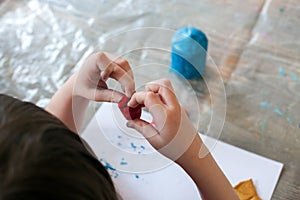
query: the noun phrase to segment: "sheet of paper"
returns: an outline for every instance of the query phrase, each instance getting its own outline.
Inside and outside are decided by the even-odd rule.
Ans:
[[[177,165],[173,163],[156,152],[151,146],[140,134],[133,130],[126,127],[126,121],[115,104],[103,103],[84,131],[82,136],[92,148],[102,163],[104,164],[111,175],[118,191],[124,200],[132,200],[136,199],[147,200],[153,200],[158,199],[162,200],[201,199],[197,189],[190,177]],[[283,167],[283,164],[230,145],[222,142],[218,141],[212,150],[212,153],[219,165],[233,186],[243,180],[252,179],[259,195],[264,200],[270,199],[274,190]],[[148,113],[143,112],[142,118],[151,122],[151,117]],[[214,139],[201,135],[205,142],[215,142]]]

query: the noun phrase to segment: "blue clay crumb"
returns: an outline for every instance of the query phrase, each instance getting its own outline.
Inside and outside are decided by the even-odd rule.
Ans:
[[[109,163],[105,162],[105,169],[115,171],[116,169],[112,167]]]
[[[266,102],[260,102],[260,106],[266,108],[271,108],[272,106],[272,105]]]
[[[121,160],[120,165],[127,165],[128,163],[124,161],[122,161]]]
[[[133,143],[131,141],[131,144],[130,144],[133,149],[136,150],[137,146]]]
[[[103,164],[106,170],[110,170],[114,171],[117,170],[113,167],[107,162],[102,159],[99,160],[103,163]]]
[[[117,174],[116,172],[113,177],[116,178],[119,176],[118,172]]]
[[[285,73],[284,69],[280,67],[279,69],[279,73],[282,77],[283,75],[284,77]]]
[[[275,113],[281,116],[282,115],[284,114],[277,108],[276,108],[272,111]]]
[[[105,168],[109,173],[111,177],[116,178],[120,175],[119,174],[116,169],[117,168],[115,168],[110,164],[103,159],[100,159],[100,161],[104,166]]]
[[[139,179],[139,175],[137,174],[135,174],[135,178],[138,179]]]
[[[295,81],[298,81],[298,78],[296,74],[290,74],[290,78]]]
[[[121,165],[127,165],[128,164],[125,160],[125,158],[122,158],[120,164]]]
[[[285,70],[281,67],[279,67],[278,71],[280,76],[285,76],[286,75]],[[289,75],[292,80],[297,81],[299,80],[298,76],[294,73],[292,73]],[[300,73],[298,70],[296,71],[299,73]]]

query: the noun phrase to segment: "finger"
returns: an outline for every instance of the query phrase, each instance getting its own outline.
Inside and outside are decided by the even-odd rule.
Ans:
[[[96,89],[95,91],[94,89],[92,93],[91,91],[92,97],[91,97],[94,101],[109,102],[118,103],[122,98],[125,95],[117,91],[110,89]]]
[[[141,133],[149,142],[153,147],[157,149],[161,147],[162,142],[162,138],[161,137],[157,131],[152,125],[145,121],[140,119],[136,119],[134,120],[128,121],[126,125],[129,127],[134,129]]]
[[[106,83],[104,81],[100,80],[99,80],[97,85],[97,89],[108,89],[108,87]]]
[[[138,105],[142,105],[144,104],[145,106],[149,111],[151,114],[150,109],[154,105],[159,105],[163,106],[163,103],[160,98],[158,94],[151,92],[144,91],[142,92],[137,92],[133,94],[133,95],[127,104],[129,107],[133,107],[134,108],[138,106]]]
[[[112,73],[110,77],[111,77],[119,82],[121,85],[122,90],[124,91],[127,97],[131,97],[135,91],[135,84],[134,80],[130,75],[130,74],[126,72],[122,69],[123,70],[116,70]],[[119,67],[118,69],[120,69]]]
[[[166,79],[162,79],[160,80],[155,81],[148,83],[145,87],[146,91],[151,91],[157,93],[159,93],[164,103],[168,105],[173,105],[178,104],[178,100],[177,99],[173,88],[170,81]]]
[[[97,56],[96,60],[96,64],[98,68],[101,72],[101,77],[104,81],[110,77],[118,81],[125,89],[124,93],[125,91],[126,96],[130,97],[134,92],[135,88],[133,77],[130,73],[126,72],[122,67],[115,63],[111,61],[111,60],[106,53],[100,52],[102,53],[98,53],[94,56]]]
[[[133,80],[134,78],[133,73],[129,64],[127,60],[126,60],[121,57],[120,57],[115,60],[114,61],[115,63],[122,67],[122,69],[123,69],[130,75]]]
[[[153,81],[152,81],[147,84],[146,85],[146,89],[148,85],[153,85],[157,86],[152,88],[154,89],[157,90],[152,92],[158,92],[160,87],[164,86],[166,88],[171,89],[169,90],[174,91],[173,87],[169,79],[161,79]]]
[[[154,121],[156,121],[157,129],[160,130],[163,126],[166,120],[166,107],[164,103],[161,100],[158,94],[157,93],[149,92],[137,92],[139,93],[135,93],[127,104],[130,108],[132,104],[133,106],[131,107],[136,107],[139,105],[144,105],[149,112],[153,117]]]
[[[133,73],[129,64],[127,60],[126,60],[120,56],[118,57],[110,53],[105,53],[109,59],[118,65],[127,72],[129,76],[131,76],[132,79],[134,79]]]
[[[134,81],[130,74],[123,69],[118,65],[115,63],[111,62],[110,65],[105,68],[101,73],[101,75],[102,79],[106,80],[108,77],[112,78],[116,80],[120,83],[122,87],[124,92],[125,92],[126,96],[131,97],[135,90],[135,86]]]
[[[118,57],[113,54],[109,53],[105,53],[109,59],[119,65],[126,71],[130,71],[131,69],[129,64],[127,60],[126,60],[120,56]]]

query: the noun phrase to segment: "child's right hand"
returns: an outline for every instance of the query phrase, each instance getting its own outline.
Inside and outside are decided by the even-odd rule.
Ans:
[[[195,137],[198,136],[197,131],[189,120],[186,114],[181,107],[177,99],[171,84],[169,80],[164,79],[148,83],[145,88],[146,91],[134,93],[131,99],[128,103],[128,106],[135,107],[143,103],[153,117],[155,124],[155,126],[141,119],[136,119],[127,123],[128,126],[137,130],[147,139],[154,148],[167,157],[175,161],[184,154],[184,153],[192,143]]]
[[[172,87],[170,81],[166,80],[159,80],[146,85],[146,92],[136,92],[128,103],[128,106],[134,107],[140,104],[144,104],[154,118],[155,126],[153,126],[147,122],[140,119],[136,119],[132,121],[128,121],[128,126],[134,128],[138,131],[143,134],[145,138],[149,141],[151,145],[164,155],[177,163],[186,171],[196,184],[201,194],[202,199],[209,200],[238,200],[238,197],[227,179],[202,141],[196,130],[179,104],[177,100]]]

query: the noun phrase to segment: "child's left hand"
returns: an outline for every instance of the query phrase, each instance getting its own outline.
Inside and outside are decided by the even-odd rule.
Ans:
[[[101,53],[95,53],[88,57],[78,72],[72,75],[58,91],[54,95],[46,108],[46,110],[61,120],[71,130],[75,132],[79,132],[83,121],[86,108],[90,100],[97,101],[115,102],[118,103],[124,96],[124,94],[107,87],[106,81],[108,78],[112,78],[118,81],[121,85],[123,91],[127,97],[131,97],[135,90],[135,86],[132,71],[127,61],[120,57],[116,57],[107,53],[99,52]]]
[[[108,88],[106,81],[108,78],[112,78],[118,81],[121,85],[123,91],[127,97],[131,97],[135,90],[135,86],[134,81],[133,74],[129,65],[127,61],[120,57],[116,57],[111,54],[100,52],[91,55],[84,63],[80,70],[74,74],[75,78],[74,89],[74,95],[90,100],[99,101],[114,102],[118,102],[125,95],[121,93],[112,89]]]

